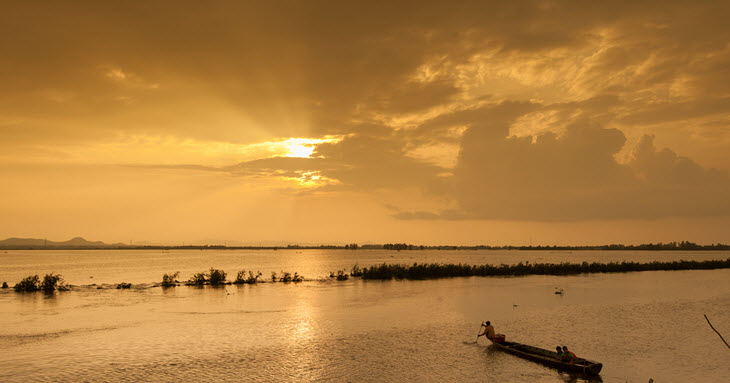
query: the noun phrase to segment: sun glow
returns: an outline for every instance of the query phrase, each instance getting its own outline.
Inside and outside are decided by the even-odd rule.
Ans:
[[[283,156],[288,157],[310,158],[314,151],[316,145],[324,143],[335,143],[341,141],[343,137],[335,136],[326,136],[320,139],[304,138],[292,138],[282,141],[274,143],[276,145],[282,145],[288,152]]]

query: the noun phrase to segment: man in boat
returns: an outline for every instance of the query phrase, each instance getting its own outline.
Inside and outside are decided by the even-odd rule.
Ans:
[[[493,339],[495,335],[495,331],[493,326],[491,325],[490,321],[486,321],[486,325],[482,324],[484,327],[484,332],[478,335],[478,336],[482,336],[482,335],[486,336],[489,340]]]
[[[564,354],[562,350],[561,346],[556,346],[557,359],[562,361]]]
[[[568,350],[567,346],[563,346],[562,348],[563,352],[562,358],[561,358],[564,362],[568,362],[572,364],[575,362],[576,356],[574,353]]]

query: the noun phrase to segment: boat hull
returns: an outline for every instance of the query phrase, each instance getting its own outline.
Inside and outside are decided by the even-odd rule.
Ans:
[[[597,362],[581,358],[576,358],[574,363],[569,363],[558,360],[556,352],[514,342],[491,342],[499,349],[517,356],[555,368],[562,370],[592,375],[598,375],[602,368],[602,364]]]

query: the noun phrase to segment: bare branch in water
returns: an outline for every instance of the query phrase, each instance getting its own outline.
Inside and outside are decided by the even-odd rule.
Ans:
[[[720,333],[715,329],[709,320],[706,314],[703,314],[708,323],[712,329],[712,330],[716,332],[729,349],[730,349],[730,346]]]

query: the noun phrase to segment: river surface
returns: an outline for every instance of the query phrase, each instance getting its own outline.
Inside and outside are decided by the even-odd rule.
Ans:
[[[705,321],[705,313],[719,332],[730,338],[730,270],[645,272],[567,276],[474,277],[419,281],[363,281],[355,278],[340,282],[327,278],[330,271],[382,263],[440,262],[480,264],[513,264],[518,262],[653,261],[727,259],[729,252],[483,251],[205,250],[163,251],[159,250],[17,251],[0,251],[0,280],[12,285],[30,274],[60,273],[75,288],[50,295],[0,290],[0,382],[272,381],[431,382],[649,382],[724,382],[730,374],[730,351]],[[598,380],[568,374],[497,351],[482,338],[475,342],[481,321],[488,320],[511,340],[551,349],[564,344],[579,356],[603,362],[604,368]],[[162,274],[180,271],[182,280],[213,266],[234,275],[239,270],[300,272],[307,280],[298,284],[271,283],[220,287],[158,287]],[[112,288],[121,281],[135,284],[131,291]],[[554,294],[557,287],[566,291],[563,295]]]

